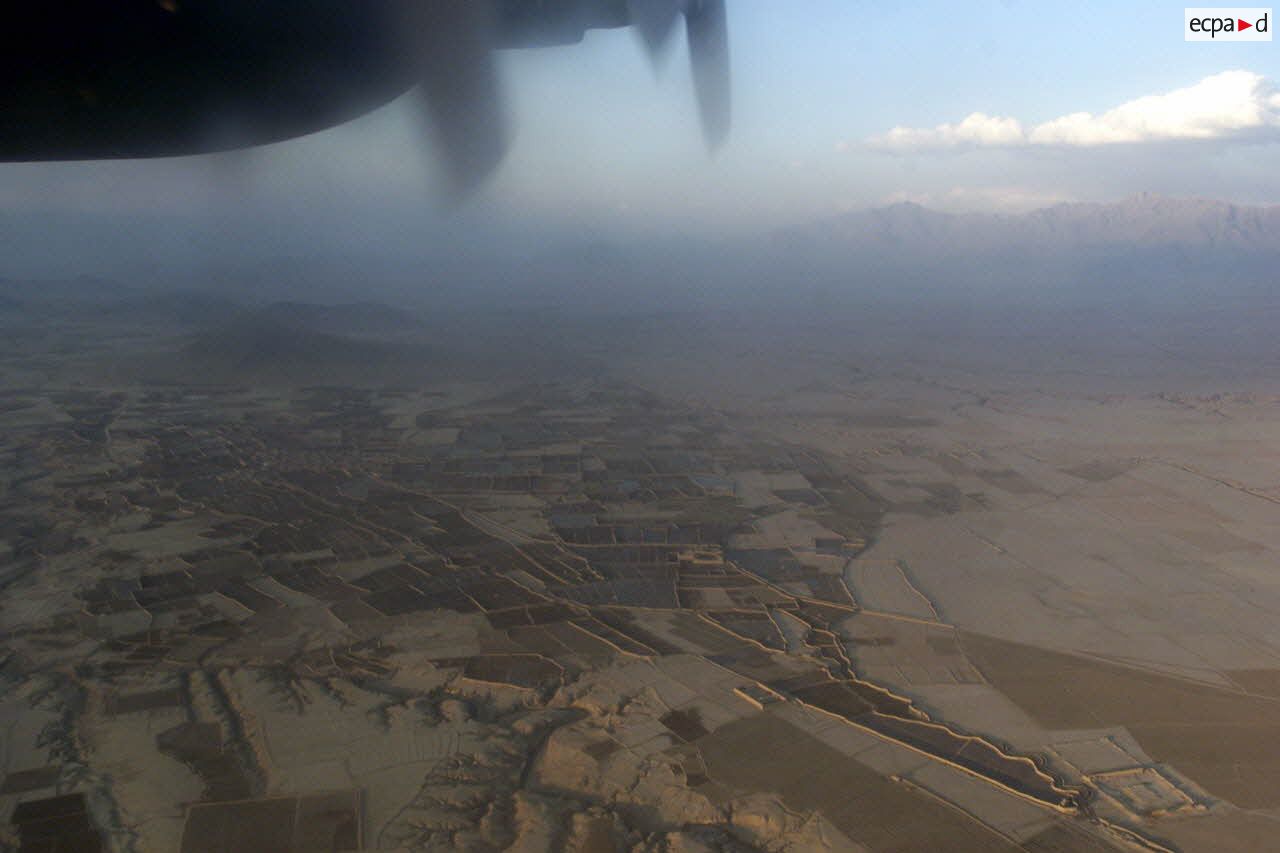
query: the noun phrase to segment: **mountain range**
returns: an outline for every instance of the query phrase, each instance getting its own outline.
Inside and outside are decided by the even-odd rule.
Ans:
[[[912,299],[938,295],[968,300],[986,297],[1022,301],[1130,301],[1149,305],[1280,299],[1280,207],[1254,207],[1201,199],[1178,199],[1144,193],[1118,202],[1061,204],[1022,214],[940,212],[912,203],[900,203],[811,222],[776,232],[768,251],[775,265],[769,275],[801,277],[825,293]]]
[[[1114,203],[1063,203],[1021,214],[938,212],[910,201],[851,213],[782,230],[777,237],[783,242],[816,240],[856,247],[903,248],[962,251],[1012,248],[1042,250],[1106,247],[1146,248],[1175,246],[1212,250],[1280,252],[1280,206],[1246,206],[1206,199],[1181,199],[1142,193]]]

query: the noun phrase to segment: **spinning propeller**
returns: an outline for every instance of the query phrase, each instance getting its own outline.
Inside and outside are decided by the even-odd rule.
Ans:
[[[443,165],[455,192],[464,193],[482,181],[499,164],[511,139],[492,50],[499,48],[543,46],[579,42],[588,29],[633,25],[644,48],[655,62],[665,54],[679,20],[683,16],[700,121],[708,148],[713,151],[723,145],[730,129],[730,77],[725,0],[434,0],[409,4],[409,30],[419,36],[410,48],[420,73],[420,92],[433,125]]]

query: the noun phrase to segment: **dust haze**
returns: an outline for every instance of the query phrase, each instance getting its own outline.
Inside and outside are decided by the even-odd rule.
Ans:
[[[0,850],[223,853],[383,850],[632,853],[808,851],[1254,851],[1274,848],[1280,804],[1280,349],[1280,207],[1249,203],[1274,199],[1275,85],[1265,75],[1208,68],[1150,98],[1089,78],[1061,87],[1061,104],[1009,98],[1029,130],[1005,114],[950,120],[1011,75],[977,58],[941,118],[934,77],[876,88],[854,62],[904,61],[890,40],[784,57],[786,23],[759,11],[733,24],[758,63],[734,72],[743,89],[735,138],[714,162],[705,155],[681,74],[619,59],[618,42],[588,38],[577,60],[547,54],[521,64],[514,106],[523,136],[489,188],[450,208],[403,110],[247,157],[0,169]],[[1063,116],[1094,134],[1154,127],[1169,104],[1195,106],[1203,87],[1238,96],[1205,138],[1027,150],[1041,119]],[[837,122],[853,79],[868,108]],[[947,34],[960,51],[1000,52]]]

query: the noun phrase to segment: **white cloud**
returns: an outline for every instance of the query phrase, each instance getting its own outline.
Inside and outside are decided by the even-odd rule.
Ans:
[[[1236,140],[1269,133],[1280,136],[1280,89],[1275,82],[1254,72],[1235,70],[1212,75],[1189,87],[1137,98],[1098,115],[1078,111],[1027,128],[1015,118],[992,116],[976,111],[958,123],[946,123],[933,128],[896,127],[868,141],[872,146],[890,150],[937,149],[971,147],[1071,146],[1076,147],[1182,140]]]
[[[889,148],[925,148],[967,146],[1004,146],[1025,144],[1026,134],[1020,122],[1012,118],[989,116],[980,112],[974,112],[956,124],[943,124],[931,129],[912,128],[897,126],[871,142]]]

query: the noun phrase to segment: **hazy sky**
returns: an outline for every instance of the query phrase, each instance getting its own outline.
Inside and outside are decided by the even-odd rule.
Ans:
[[[739,233],[903,199],[951,209],[1024,209],[1062,200],[1109,200],[1142,190],[1256,203],[1280,203],[1280,62],[1277,44],[1184,43],[1181,3],[912,2],[879,4],[832,0],[728,0],[735,92],[735,126],[730,144],[709,159],[698,131],[682,36],[656,74],[629,31],[596,32],[579,46],[502,54],[516,136],[512,154],[489,185],[433,235],[473,229],[478,222],[561,224],[612,233]],[[399,102],[345,127],[255,151],[251,156],[101,164],[0,165],[0,216],[9,229],[30,233],[43,221],[91,220],[172,222],[172,240],[208,241],[262,217],[307,240],[359,246],[371,233],[412,244],[431,203],[433,175],[421,142],[422,124],[411,103]],[[387,236],[402,221],[404,234]]]

